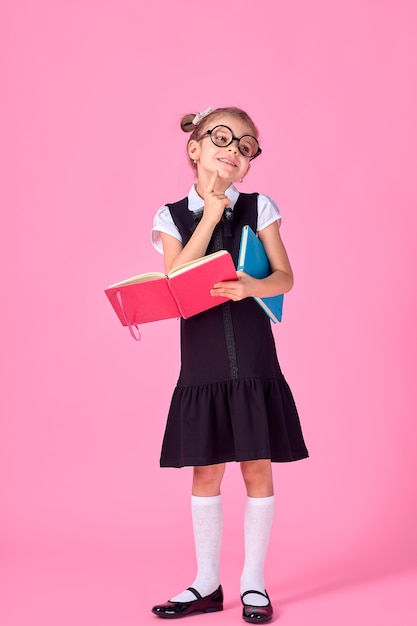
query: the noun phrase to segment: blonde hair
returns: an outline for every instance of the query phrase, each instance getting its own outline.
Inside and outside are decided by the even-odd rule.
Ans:
[[[195,113],[185,115],[181,120],[180,126],[183,131],[191,134],[187,143],[187,148],[190,141],[194,140],[198,141],[210,127],[216,118],[225,115],[231,115],[243,121],[250,127],[253,134],[257,139],[259,135],[259,131],[253,121],[247,113],[241,109],[234,107],[224,107],[215,109],[205,116],[196,124],[192,123],[197,114]],[[196,165],[193,160],[188,156],[191,165],[194,170],[197,170]]]

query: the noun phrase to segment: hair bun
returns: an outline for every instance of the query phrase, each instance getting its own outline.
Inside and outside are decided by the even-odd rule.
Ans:
[[[189,133],[193,132],[195,130],[196,126],[193,122],[194,119],[196,115],[195,113],[193,114],[188,114],[183,117],[180,124],[181,126],[182,131]]]

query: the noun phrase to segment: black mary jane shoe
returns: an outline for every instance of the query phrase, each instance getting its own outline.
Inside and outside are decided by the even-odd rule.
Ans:
[[[221,584],[217,590],[208,596],[202,597],[197,590],[192,587],[187,588],[196,596],[196,600],[185,602],[177,602],[169,601],[166,603],[161,605],[157,605],[152,608],[152,613],[162,618],[170,618],[172,619],[184,617],[193,613],[202,612],[206,613],[219,611],[223,610],[223,592]]]
[[[242,616],[244,620],[250,623],[265,623],[271,620],[273,613],[273,609],[267,592],[263,593],[259,591],[253,590],[248,590],[241,595],[241,600],[243,605],[243,609]],[[257,594],[262,596],[268,600],[268,604],[263,606],[257,606],[249,605],[244,602],[244,597],[249,594]]]

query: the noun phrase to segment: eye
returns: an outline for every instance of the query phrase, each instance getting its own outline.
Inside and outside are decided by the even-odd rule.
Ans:
[[[256,153],[258,148],[256,140],[253,137],[249,136],[245,136],[243,137],[242,137],[239,143],[239,147],[243,155],[251,157]]]
[[[215,134],[215,141],[219,143],[226,143],[229,141],[229,137],[228,137],[226,132],[225,131],[217,130]]]

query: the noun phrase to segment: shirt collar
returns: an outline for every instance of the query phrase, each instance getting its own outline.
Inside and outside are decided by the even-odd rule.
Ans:
[[[199,211],[203,209],[204,205],[204,201],[198,194],[195,189],[195,185],[193,185],[190,190],[188,197],[188,209],[193,212]],[[231,203],[231,209],[233,210],[235,204],[239,196],[239,191],[235,186],[231,185],[225,192],[225,195],[230,199]]]

